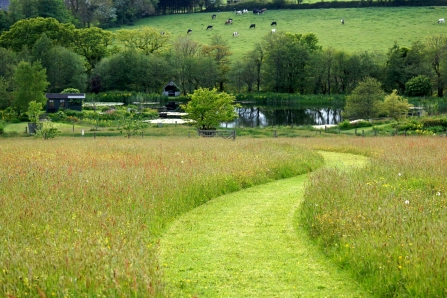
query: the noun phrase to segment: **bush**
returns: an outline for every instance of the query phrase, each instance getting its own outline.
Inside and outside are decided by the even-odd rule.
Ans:
[[[0,134],[3,134],[4,132],[4,128],[2,124],[0,124]]]

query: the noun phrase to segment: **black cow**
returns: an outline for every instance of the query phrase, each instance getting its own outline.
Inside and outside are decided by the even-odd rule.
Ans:
[[[254,14],[258,14],[262,11],[259,9],[254,9],[253,12]]]
[[[211,29],[214,27],[212,25],[208,25],[206,29],[206,30]]]
[[[271,24],[271,26],[276,26],[277,24],[276,20],[275,22],[274,20]]]
[[[251,24],[249,28],[249,29],[254,28],[255,30],[255,24]]]
[[[216,18],[216,14],[213,14],[212,17],[212,19],[215,19]]]
[[[187,35],[188,34],[192,33],[192,29],[188,29],[187,31]]]

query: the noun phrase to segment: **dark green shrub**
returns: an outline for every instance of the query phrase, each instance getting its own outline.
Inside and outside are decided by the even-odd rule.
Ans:
[[[346,130],[351,129],[351,125],[350,121],[346,120],[343,121],[338,124],[338,127],[342,130]]]
[[[445,128],[447,128],[447,119],[443,118],[425,118],[421,120],[421,122],[424,128],[432,127],[437,126],[441,126]]]
[[[4,128],[2,124],[0,124],[0,134],[3,134],[4,132]]]

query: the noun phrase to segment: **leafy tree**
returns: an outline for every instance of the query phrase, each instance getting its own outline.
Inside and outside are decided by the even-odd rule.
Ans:
[[[303,44],[298,37],[298,35],[294,35],[279,33],[269,35],[266,39],[267,43],[266,47],[265,72],[265,78],[268,83],[270,89],[276,92],[283,92],[292,93],[299,92],[304,93],[304,89],[306,88],[306,82],[307,74],[306,67],[308,64],[310,52],[307,45]]]
[[[238,105],[234,105],[235,97],[224,92],[217,92],[217,89],[205,89],[199,88],[190,95],[191,99],[187,104],[181,106],[188,115],[188,119],[195,120],[197,128],[206,129],[216,129],[221,122],[226,122],[234,120],[237,116],[235,109]]]
[[[69,87],[85,90],[87,79],[85,58],[64,47],[56,46],[51,49],[48,53],[48,55],[51,59],[49,60],[47,65],[43,65],[47,71],[47,78],[50,84],[47,92],[57,93]]]
[[[65,3],[70,11],[75,17],[82,24],[84,28],[90,28],[91,24],[100,18],[104,18],[104,14],[111,16],[116,16],[114,8],[112,6],[112,1],[108,0],[88,0],[90,1],[82,0],[66,0]]]
[[[380,82],[373,78],[369,77],[359,83],[358,85],[347,98],[345,107],[344,112],[344,116],[348,118],[358,118],[370,119],[375,117],[379,114],[381,107],[382,101],[384,97],[384,93],[381,87]]]
[[[230,69],[230,65],[229,58],[232,54],[229,49],[227,42],[222,36],[218,35],[213,35],[211,41],[211,45],[206,45],[202,47],[203,56],[213,58],[216,64],[218,71],[218,75],[217,79],[219,86],[220,91],[224,91],[224,85],[227,80],[227,75]]]
[[[402,118],[405,118],[408,113],[409,109],[412,105],[408,103],[408,100],[398,95],[397,94],[397,90],[393,90],[391,94],[386,96],[384,102],[382,106],[385,113],[396,120],[398,120]]]
[[[39,123],[39,117],[42,113],[43,106],[41,102],[31,101],[28,105],[28,109],[26,113],[27,114],[30,121],[30,122],[35,123]]]
[[[4,77],[0,76],[0,110],[6,109],[6,108],[11,106],[12,103],[11,98],[11,94],[8,89],[9,89],[9,84],[7,80]]]
[[[67,88],[63,90],[59,93],[64,94],[73,94],[80,93],[80,90],[76,88]]]
[[[122,29],[117,31],[116,34],[117,39],[123,43],[126,47],[130,48],[134,48],[143,51],[147,55],[154,53],[164,52],[170,45],[170,33],[166,31],[162,32],[158,29],[146,26],[142,26],[136,30]]]
[[[17,53],[11,50],[3,48],[0,47],[0,76],[2,76],[6,78],[9,78],[12,74],[14,66],[18,64],[19,60]]]
[[[1,10],[0,11],[0,34],[4,31],[9,30],[10,27],[13,23],[12,17],[11,16],[7,11]]]
[[[89,73],[101,59],[108,56],[110,52],[108,48],[113,43],[114,39],[114,34],[110,32],[103,30],[99,28],[85,28],[83,29],[75,29],[73,33],[73,48],[75,52],[86,58],[88,65],[87,72]]]
[[[432,92],[432,85],[431,81],[429,77],[422,75],[418,76],[410,79],[406,84],[405,91],[406,89],[405,94],[409,96],[431,96]]]
[[[36,62],[32,64],[28,62],[21,61],[16,68],[12,79],[13,81],[13,107],[17,108],[19,113],[25,112],[28,108],[29,102],[33,101],[44,104],[47,102],[44,93],[49,83],[47,82],[46,77],[45,69],[43,69],[40,63]]]
[[[47,18],[51,17],[56,19],[61,23],[66,23],[70,21],[70,13],[65,6],[63,1],[57,0],[37,0],[37,15],[41,17]]]
[[[437,89],[437,97],[443,97],[443,91],[446,79],[445,78],[447,70],[447,36],[439,35],[437,36],[432,36],[427,38],[425,44],[425,51],[427,60],[431,66],[434,73],[434,78],[435,84],[434,84]]]
[[[124,132],[129,139],[131,135],[132,136],[140,134],[144,132],[147,128],[147,123],[142,121],[142,119],[137,115],[139,114],[131,113],[127,113],[119,120],[120,132],[122,133]]]
[[[24,48],[32,49],[35,43],[41,36],[44,33],[56,44],[63,46],[67,46],[72,42],[74,26],[71,24],[62,24],[53,18],[48,18],[36,17],[38,18],[24,19],[19,21],[12,25],[11,28],[0,36],[0,47],[11,49],[16,52],[20,51]]]

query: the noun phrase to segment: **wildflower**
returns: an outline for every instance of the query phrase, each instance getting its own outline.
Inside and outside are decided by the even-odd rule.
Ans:
[[[438,191],[436,194],[438,196],[442,195],[440,194],[442,193]]]
[[[405,200],[405,204],[408,205],[410,203],[409,200]]]
[[[401,176],[403,175],[400,173],[398,173],[399,178]]]

